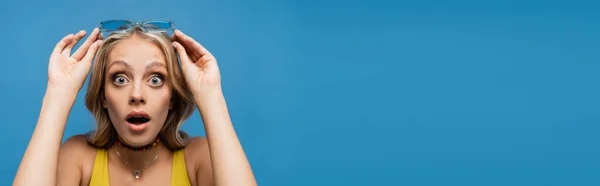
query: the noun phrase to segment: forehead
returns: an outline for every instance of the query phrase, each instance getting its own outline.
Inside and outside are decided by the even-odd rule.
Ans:
[[[157,62],[165,64],[165,57],[161,49],[158,44],[150,40],[135,36],[134,36],[118,42],[109,53],[107,61],[107,68],[113,61],[124,61],[134,66],[137,64],[140,65],[144,65],[148,63]]]

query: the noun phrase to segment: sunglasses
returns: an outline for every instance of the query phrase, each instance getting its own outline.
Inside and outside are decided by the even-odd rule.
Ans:
[[[174,31],[175,27],[174,22],[170,20],[148,20],[140,22],[136,22],[128,20],[109,20],[100,22],[100,31],[104,33],[119,33],[128,32],[132,30],[138,26],[142,31],[147,32],[163,32],[167,34],[171,35],[170,32]]]

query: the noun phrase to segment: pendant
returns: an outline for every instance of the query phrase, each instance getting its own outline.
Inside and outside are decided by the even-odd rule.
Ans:
[[[139,179],[139,173],[141,172],[137,171],[134,171],[135,179]]]

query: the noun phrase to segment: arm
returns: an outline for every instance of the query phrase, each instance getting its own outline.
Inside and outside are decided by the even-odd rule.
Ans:
[[[222,93],[221,89],[212,89],[196,97],[196,102],[203,120],[207,136],[213,174],[216,185],[256,185],[256,181],[254,177],[249,163],[232,125],[224,97]],[[199,174],[197,178],[203,178]]]
[[[192,93],[204,123],[208,142],[211,166],[215,185],[220,186],[245,186],[249,185],[253,186],[257,184],[250,166],[232,124],[228,111],[225,99],[221,89],[220,76],[216,59],[209,51],[193,39],[180,31],[176,30],[173,37],[177,40],[173,44],[179,55],[186,82]],[[197,171],[197,177],[201,178],[206,175],[205,171]],[[197,182],[201,183],[202,179]]]
[[[14,186],[22,186],[55,185],[56,181],[60,146],[69,113],[75,101],[77,93],[82,87],[91,65],[91,61],[101,41],[97,41],[99,30],[95,28],[93,33],[79,49],[70,57],[71,50],[78,41],[85,36],[85,31],[81,31],[76,34],[70,34],[64,37],[61,41],[57,43],[50,57],[48,69],[48,83],[46,93],[44,97],[39,117],[31,139],[22,159],[13,182]]]
[[[48,185],[48,183],[55,183],[59,148],[63,135],[68,116],[75,99],[75,94],[49,87],[44,97],[42,106],[38,121],[31,139],[23,157],[15,178],[13,185]]]

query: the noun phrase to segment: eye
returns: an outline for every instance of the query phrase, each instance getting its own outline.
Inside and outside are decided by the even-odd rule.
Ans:
[[[128,82],[127,78],[120,74],[118,74],[114,76],[113,79],[113,83],[117,85],[122,85],[128,83]]]
[[[149,79],[149,83],[154,86],[159,86],[163,84],[163,79],[162,77],[157,75],[158,76],[153,76]]]

